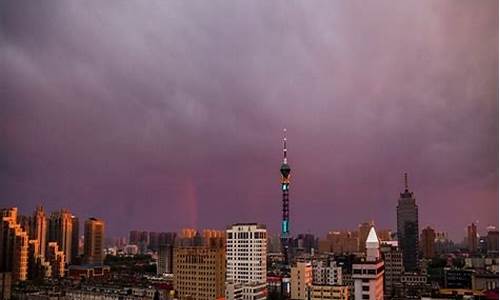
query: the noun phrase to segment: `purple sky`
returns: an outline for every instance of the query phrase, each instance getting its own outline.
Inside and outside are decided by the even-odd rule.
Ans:
[[[66,206],[82,218],[93,216],[105,218],[109,234],[125,234],[131,229],[166,231],[188,226],[218,228],[237,221],[265,222],[272,231],[279,230],[281,198],[279,183],[282,127],[288,127],[289,159],[292,168],[291,205],[291,229],[294,234],[309,231],[322,234],[331,229],[353,228],[360,222],[373,219],[379,227],[395,228],[397,199],[403,187],[403,172],[407,172],[420,209],[420,225],[448,231],[453,239],[462,238],[466,224],[478,220],[481,233],[488,224],[498,225],[498,1],[314,1],[1,1],[0,9],[0,206],[18,206],[23,213],[31,213],[37,203],[42,203],[50,210]]]

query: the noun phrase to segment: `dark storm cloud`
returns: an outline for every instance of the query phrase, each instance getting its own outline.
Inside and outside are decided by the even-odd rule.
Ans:
[[[122,234],[135,227],[156,230],[178,229],[183,226],[220,227],[235,221],[260,221],[277,230],[280,217],[279,165],[282,127],[289,128],[289,151],[292,170],[292,230],[322,233],[332,228],[351,228],[363,220],[374,219],[380,227],[395,227],[395,208],[404,170],[408,171],[420,208],[421,227],[429,224],[459,239],[466,224],[479,219],[482,228],[489,224],[498,225],[498,1],[380,1],[375,4],[358,1],[293,2],[171,1],[126,2],[4,1],[0,5],[0,94],[0,199],[2,206],[15,205],[26,213],[42,202],[51,209],[67,207],[83,217],[93,215],[105,218],[112,234]]]

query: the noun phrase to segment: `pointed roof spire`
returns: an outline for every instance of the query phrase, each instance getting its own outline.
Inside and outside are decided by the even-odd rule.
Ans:
[[[377,261],[380,257],[379,247],[380,243],[374,227],[372,226],[369,232],[368,236],[366,240],[366,249],[367,261]]]
[[[370,246],[374,246],[376,244],[377,248],[379,244],[379,240],[375,230],[373,226],[372,226],[369,232],[366,242],[367,248]]]

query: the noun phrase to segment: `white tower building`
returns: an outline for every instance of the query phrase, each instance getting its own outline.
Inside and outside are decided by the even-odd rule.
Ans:
[[[238,299],[248,300],[253,299],[257,300],[266,299],[267,291],[266,285],[267,277],[267,231],[265,225],[261,225],[256,223],[239,223],[228,227],[226,231],[226,296],[227,300]]]
[[[354,291],[355,299],[383,300],[384,296],[384,262],[380,259],[379,242],[376,232],[373,226],[369,233],[366,241],[367,255],[365,260],[359,263],[353,264],[353,272],[352,277],[354,281]]]

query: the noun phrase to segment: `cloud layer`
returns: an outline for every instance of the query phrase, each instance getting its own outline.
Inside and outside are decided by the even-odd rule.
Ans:
[[[0,141],[0,205],[17,205],[26,214],[42,201],[50,210],[66,206],[82,217],[97,216],[107,220],[109,234],[125,234],[129,229],[174,230],[184,226],[221,228],[235,221],[256,221],[266,223],[273,232],[279,229],[280,211],[279,171],[282,127],[288,127],[290,163],[292,167],[291,212],[293,233],[310,231],[322,234],[333,228],[352,228],[362,221],[373,219],[379,227],[395,227],[397,197],[403,186],[402,172],[409,171],[410,187],[417,195],[421,227],[429,224],[459,240],[467,223],[479,220],[481,230],[489,224],[498,225],[498,1],[419,1],[403,2],[323,1],[317,2],[263,1],[239,2],[217,1],[147,1],[24,2],[8,1],[0,2]]]

